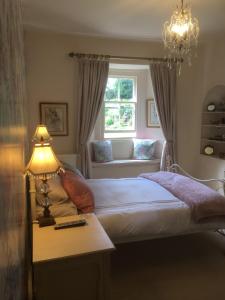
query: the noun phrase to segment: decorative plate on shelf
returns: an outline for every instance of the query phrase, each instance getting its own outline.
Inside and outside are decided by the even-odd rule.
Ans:
[[[209,155],[209,156],[214,154],[214,147],[210,145],[206,145],[204,148],[204,154]]]
[[[217,106],[213,103],[210,103],[207,107],[207,111],[210,112],[211,112],[215,111],[216,107]]]

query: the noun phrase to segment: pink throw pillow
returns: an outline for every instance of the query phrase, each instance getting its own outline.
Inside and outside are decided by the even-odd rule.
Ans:
[[[60,172],[61,182],[63,187],[72,201],[76,205],[77,209],[84,213],[89,213],[94,211],[94,197],[93,193],[89,187],[86,183],[84,179],[70,171]]]

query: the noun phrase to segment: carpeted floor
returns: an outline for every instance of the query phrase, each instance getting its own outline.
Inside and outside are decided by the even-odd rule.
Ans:
[[[117,251],[113,252],[111,265],[112,271],[112,300],[225,300],[225,237],[216,233],[202,233],[184,236],[120,245],[117,246]]]

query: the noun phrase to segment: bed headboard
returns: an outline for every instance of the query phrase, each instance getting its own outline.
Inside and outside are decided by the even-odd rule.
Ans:
[[[30,189],[29,189],[31,205],[32,220],[36,220],[36,191],[35,180],[34,178],[30,176],[29,179],[30,185]],[[76,167],[77,157],[77,155],[75,154],[60,154],[56,157],[61,161],[62,161],[66,163],[72,167]]]
[[[75,154],[61,154],[57,155],[57,157],[59,160],[68,164],[72,167],[76,167],[77,163],[77,155]]]

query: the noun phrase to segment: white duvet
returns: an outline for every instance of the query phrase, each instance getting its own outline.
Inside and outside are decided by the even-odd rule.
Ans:
[[[96,207],[95,211],[96,215],[113,242],[117,243],[155,238],[163,236],[169,236],[214,229],[225,227],[225,222],[222,223],[210,222],[202,224],[195,224],[191,219],[190,210],[186,204],[174,196],[158,184],[149,180],[142,178],[125,178],[121,179],[90,179],[87,182],[94,194]]]

